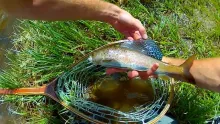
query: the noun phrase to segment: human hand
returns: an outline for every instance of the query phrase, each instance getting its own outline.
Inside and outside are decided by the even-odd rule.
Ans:
[[[119,15],[119,16],[118,20],[115,20],[109,23],[113,26],[113,27],[124,35],[127,39],[132,40],[147,39],[146,29],[144,27],[139,20],[134,18],[131,14],[123,10],[122,10]],[[158,77],[154,73],[157,69],[159,66],[156,62],[148,71],[142,72],[135,71],[135,70],[128,72],[128,76],[129,78],[133,78],[138,76],[142,79],[146,79],[150,77]],[[118,72],[124,72],[128,71],[124,69],[112,68],[108,68],[106,71],[106,73],[109,75]]]
[[[131,14],[124,10],[122,10],[119,14],[119,16],[117,20],[113,20],[110,22],[109,23],[117,30],[123,34],[126,38],[130,40],[147,39],[147,35],[146,30],[142,24],[139,20],[134,18]]]

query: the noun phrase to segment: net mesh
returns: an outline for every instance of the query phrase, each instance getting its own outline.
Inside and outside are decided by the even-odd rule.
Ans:
[[[165,105],[169,95],[169,81],[166,81],[158,79],[150,79],[154,92],[154,100],[150,103],[145,103],[136,107],[132,110],[128,112],[123,112],[97,103],[89,100],[90,96],[89,92],[93,83],[101,79],[108,77],[105,72],[105,67],[95,65],[87,59],[80,62],[69,71],[63,74],[58,80],[56,90],[57,95],[60,100],[84,113],[86,115],[94,119],[107,123],[122,122],[122,123],[133,122],[137,122],[144,123],[150,121],[158,115]],[[74,112],[72,113],[70,118],[75,118]]]

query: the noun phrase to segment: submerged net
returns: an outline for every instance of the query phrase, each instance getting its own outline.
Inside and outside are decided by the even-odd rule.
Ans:
[[[106,123],[123,122],[125,123],[130,122],[137,122],[144,123],[148,122],[157,116],[163,109],[167,102],[169,95],[170,82],[158,79],[149,79],[153,88],[154,94],[153,101],[136,106],[132,110],[124,112],[95,102],[90,100],[91,87],[94,86],[94,82],[101,79],[110,78],[105,72],[105,67],[95,65],[86,59],[80,62],[69,71],[63,74],[58,80],[56,90],[57,95],[60,100],[84,113],[86,115],[94,119],[99,120]],[[74,123],[78,123],[77,122],[76,118],[79,118],[73,113],[69,112],[69,117]],[[80,121],[85,121],[84,119]]]

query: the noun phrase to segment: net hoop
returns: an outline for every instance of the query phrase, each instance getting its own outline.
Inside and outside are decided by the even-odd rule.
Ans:
[[[156,123],[166,114],[169,109],[171,104],[174,97],[174,79],[170,79],[170,82],[168,88],[169,86],[167,93],[168,91],[167,95],[168,93],[167,99],[163,101],[166,103],[160,113],[156,116],[147,122],[143,121],[145,120],[140,121],[144,124],[152,124]],[[97,50],[98,50],[102,49],[111,45],[123,43],[124,42],[129,40],[120,40],[122,41],[117,41],[103,46],[98,48],[98,49],[95,50],[83,57],[78,61],[72,65],[70,70],[69,72],[65,72],[59,79],[58,81],[58,85],[59,85],[59,81],[63,80],[62,79],[62,77],[68,77],[64,74],[66,74],[72,71],[73,68],[77,68],[77,66],[84,62],[88,60],[89,56],[95,52]],[[59,94],[57,94],[59,98],[59,99],[63,100],[66,98],[61,98]],[[73,107],[77,107],[76,103],[74,106],[73,104]],[[92,117],[90,116],[89,116],[85,114],[85,116]],[[92,65],[88,65],[89,68]],[[80,86],[83,86],[83,84],[80,84]],[[117,122],[122,122],[123,124],[123,121],[119,121]],[[68,103],[66,104],[68,104],[72,103],[70,102]],[[126,122],[124,123],[130,123],[128,122],[124,121]],[[61,83],[63,82],[61,82],[60,85],[62,85]],[[82,110],[77,109],[80,111]],[[81,72],[80,74],[82,74]]]

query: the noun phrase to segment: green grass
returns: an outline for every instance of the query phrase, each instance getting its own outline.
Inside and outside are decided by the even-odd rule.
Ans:
[[[83,21],[48,22],[42,21],[38,21],[20,20],[21,23],[15,27],[17,32],[12,37],[14,44],[13,51],[8,51],[7,55],[10,60],[8,64],[10,68],[0,75],[0,87],[3,88],[29,87],[41,85],[60,75],[63,72],[67,70],[70,65],[86,54],[98,47],[110,42],[123,39],[123,36],[109,25],[101,22]],[[220,57],[220,8],[219,9],[220,2],[213,0],[208,1],[200,0],[196,1],[190,0],[154,0],[145,3],[134,0],[129,0],[127,4],[122,4],[121,7],[129,11],[132,15],[141,20],[147,29],[148,36],[156,41],[165,56],[180,58],[187,58],[193,54],[197,54],[197,58]],[[176,86],[176,95],[172,107],[169,112],[175,116],[181,123],[202,123],[206,120],[220,114],[220,109],[219,104],[220,94],[197,88],[188,84],[181,83]],[[24,117],[29,123],[59,123],[63,111],[61,106],[57,105],[54,101],[47,99],[43,96],[33,96],[29,97],[19,96],[4,96],[5,102],[10,102],[17,106],[16,112]]]

